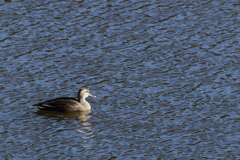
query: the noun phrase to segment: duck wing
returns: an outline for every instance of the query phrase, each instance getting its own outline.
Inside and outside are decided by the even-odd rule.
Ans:
[[[44,110],[48,110],[63,111],[67,111],[71,110],[72,107],[77,105],[80,103],[77,100],[77,99],[69,97],[62,97],[58,98],[42,102],[35,104],[32,106],[37,106],[39,109]]]

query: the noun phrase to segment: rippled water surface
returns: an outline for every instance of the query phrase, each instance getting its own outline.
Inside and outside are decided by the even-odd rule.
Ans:
[[[77,160],[84,159],[117,159],[121,160],[132,159],[226,159],[230,160],[240,159],[240,107],[239,103],[240,93],[240,2],[235,0],[227,0],[180,1],[170,0],[162,1],[148,0],[138,1],[134,0],[84,1],[55,1],[51,0],[33,1],[29,0],[15,1],[8,0],[0,2],[1,25],[0,34],[1,107],[0,120],[0,139],[2,146],[0,150],[1,159],[17,160],[22,159],[73,159]],[[88,87],[97,98],[88,98],[93,111],[84,113],[68,113],[41,111],[31,105],[37,102],[63,96],[75,96],[81,87]]]

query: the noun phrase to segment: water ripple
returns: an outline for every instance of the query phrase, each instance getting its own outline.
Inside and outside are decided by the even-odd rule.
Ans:
[[[6,159],[134,159],[239,159],[238,145],[239,133],[238,127],[239,115],[239,32],[238,3],[234,1],[190,1],[186,2],[176,1],[116,1],[70,1],[72,2],[46,0],[37,2],[32,1],[0,3],[2,33],[0,41],[2,55],[0,59],[1,81],[1,87],[0,139],[2,143],[1,156]],[[93,108],[91,113],[65,113],[38,111],[32,104],[40,101],[62,96],[76,96],[79,87],[88,87],[97,98],[88,100]]]

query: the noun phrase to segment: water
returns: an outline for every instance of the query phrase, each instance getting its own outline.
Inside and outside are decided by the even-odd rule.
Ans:
[[[239,3],[235,1],[212,0],[206,1],[103,1],[29,1],[0,1],[1,25],[0,39],[1,87],[0,140],[2,144],[0,151],[1,158],[14,160],[25,159],[76,159],[103,159],[167,159],[240,159],[239,141],[240,135],[239,124],[240,120],[239,93],[239,67],[240,61],[239,28]],[[76,96],[77,92],[82,87],[88,87],[97,98],[88,98],[93,110],[86,113],[64,113],[41,111],[31,105],[37,102],[63,96]]]

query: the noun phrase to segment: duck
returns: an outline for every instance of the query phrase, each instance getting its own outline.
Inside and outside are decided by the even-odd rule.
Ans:
[[[97,96],[93,96],[87,88],[81,88],[78,92],[78,99],[73,98],[69,97],[62,97],[49,100],[35,104],[32,106],[37,106],[38,109],[43,110],[59,111],[64,112],[73,112],[75,111],[82,112],[86,111],[91,110],[91,106],[90,105],[86,100],[87,97],[93,97],[95,98]]]

